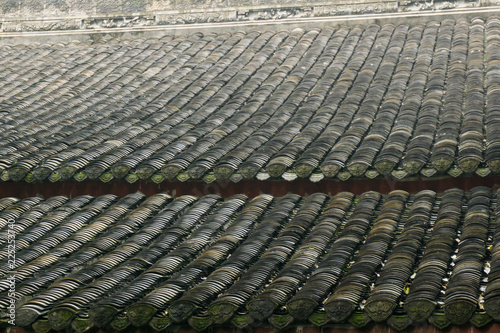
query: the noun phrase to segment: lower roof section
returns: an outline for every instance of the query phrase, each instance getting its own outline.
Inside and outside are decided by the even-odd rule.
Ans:
[[[121,331],[133,327],[158,330],[174,330],[188,326],[198,331],[223,327],[243,329],[269,326],[279,329],[301,326],[366,328],[421,329],[431,326],[441,329],[463,325],[485,327],[500,319],[500,211],[497,192],[487,187],[475,187],[468,192],[452,188],[441,193],[425,190],[412,194],[398,189],[387,194],[370,191],[357,195],[347,192],[340,192],[330,196],[320,193],[303,196],[289,194],[279,197],[264,194],[251,198],[240,194],[224,199],[217,195],[171,197],[165,194],[146,196],[140,193],[120,197],[112,195],[18,199],[10,197],[0,199],[0,243],[6,249],[15,250],[15,259],[6,251],[0,254],[0,314],[3,325],[7,325],[11,308],[15,316],[15,324],[42,333],[52,330],[84,332],[97,328]]]

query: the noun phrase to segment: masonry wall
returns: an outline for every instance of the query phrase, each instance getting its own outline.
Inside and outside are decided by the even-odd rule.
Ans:
[[[473,13],[481,7],[500,6],[500,0],[435,0],[431,1],[419,0],[0,0],[0,33],[13,33],[39,31],[55,31],[80,30],[95,31],[105,29],[138,27],[142,29],[151,26],[174,26],[198,23],[210,24],[221,22],[282,22],[286,19],[300,19],[322,17],[339,17],[360,16],[365,14],[400,13],[404,12],[411,13],[457,13],[464,10]]]
[[[117,13],[127,13],[142,12],[148,10],[153,1],[147,0],[0,0],[1,6],[1,14],[9,16],[27,16],[25,17],[36,16],[89,15],[94,15],[100,13],[104,14]],[[165,3],[165,8],[168,8],[169,4]]]
[[[1,14],[11,17],[56,16],[105,15],[112,14],[127,14],[157,11],[190,10],[231,7],[252,6],[268,6],[272,7],[281,5],[290,6],[309,4],[311,5],[320,4],[340,4],[369,3],[386,2],[378,0],[342,0],[332,1],[310,0],[0,0]]]

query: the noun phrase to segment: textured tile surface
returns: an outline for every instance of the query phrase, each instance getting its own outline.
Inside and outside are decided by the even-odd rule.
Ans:
[[[199,198],[191,196],[172,198],[161,193],[147,198],[139,192],[122,198],[111,195],[98,197],[82,196],[71,199],[64,197],[15,199],[9,198],[0,199],[0,227],[2,231],[13,230],[16,236],[13,244],[3,232],[0,244],[16,246],[16,261],[9,263],[6,251],[0,254],[0,315],[6,320],[11,277],[16,281],[16,321],[19,326],[33,327],[37,331],[72,329],[82,333],[94,327],[111,327],[119,331],[131,326],[150,326],[157,330],[186,324],[198,330],[220,325],[242,328],[269,324],[279,329],[294,325],[347,324],[356,328],[383,322],[398,330],[430,323],[439,329],[468,323],[480,327],[500,318],[498,285],[499,221],[498,194],[487,187],[477,187],[468,192],[454,189],[439,193],[427,190],[412,194],[399,190],[382,195],[376,192],[367,192],[356,196],[345,191],[332,196],[318,193],[303,197],[292,194],[281,197],[262,195],[252,198],[236,195],[224,200],[214,194]]]
[[[131,183],[146,178],[157,182],[177,180],[235,181],[262,177],[292,179],[322,176],[337,179],[392,177],[397,178],[500,174],[499,89],[500,19],[448,20],[414,26],[377,25],[289,31],[206,34],[196,33],[186,38],[163,37],[159,39],[111,40],[104,42],[0,47],[0,180],[45,181],[99,179],[104,182],[122,178]]]

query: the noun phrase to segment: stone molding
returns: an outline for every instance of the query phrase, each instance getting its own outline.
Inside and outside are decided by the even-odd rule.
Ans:
[[[277,21],[285,19],[325,17],[403,12],[432,12],[453,9],[481,7],[500,4],[500,0],[469,0],[431,2],[406,0],[349,0],[322,2],[310,2],[298,0],[291,2],[284,0],[265,1],[257,0],[210,0],[201,2],[194,0],[113,0],[116,4],[112,6],[110,0],[88,0],[82,1],[64,0],[26,1],[16,7],[12,4],[19,0],[0,0],[0,32],[58,31],[107,29],[132,27],[169,26],[204,23]]]

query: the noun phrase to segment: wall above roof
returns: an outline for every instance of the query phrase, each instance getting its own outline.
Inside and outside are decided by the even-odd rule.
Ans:
[[[441,1],[399,0],[343,0],[331,1],[297,0],[156,0],[0,0],[0,32],[51,31],[135,27],[174,25],[196,23],[276,20],[285,19],[381,13],[435,11],[492,6],[500,4],[500,0],[475,0]]]

